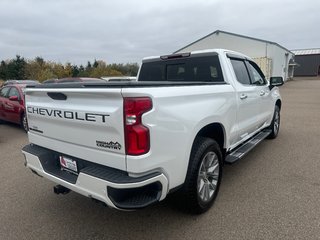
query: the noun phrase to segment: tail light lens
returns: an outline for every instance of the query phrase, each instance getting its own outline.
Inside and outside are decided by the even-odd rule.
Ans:
[[[140,155],[144,154],[148,152],[150,148],[150,136],[148,128],[142,124],[142,115],[152,109],[152,102],[151,98],[147,97],[125,97],[124,100],[124,130],[125,136],[126,154],[131,155]]]

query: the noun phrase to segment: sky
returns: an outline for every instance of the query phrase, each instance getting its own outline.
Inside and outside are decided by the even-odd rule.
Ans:
[[[320,48],[320,12],[320,0],[184,0],[177,1],[171,0],[25,0],[0,0],[0,60],[13,59],[17,54],[29,60],[39,56],[47,60],[63,63],[84,64],[95,59],[104,61],[108,63],[140,63],[143,57],[169,54],[206,35],[217,30],[226,31],[276,42],[288,49]]]

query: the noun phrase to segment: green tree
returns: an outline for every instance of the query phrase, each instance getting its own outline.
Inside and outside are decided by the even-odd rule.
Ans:
[[[38,56],[38,57],[35,58],[35,60],[38,64],[39,66],[43,67],[45,64],[45,62],[43,58]]]
[[[136,76],[138,72],[139,66],[137,63],[128,63],[126,64],[111,64],[110,67],[115,70],[120,72],[124,75],[131,76]]]
[[[6,80],[8,75],[7,63],[6,62],[2,60],[0,64],[0,79]]]
[[[95,60],[95,63],[96,67],[92,69],[90,73],[90,77],[94,77],[99,78],[105,76],[121,76],[122,74],[122,73],[118,71],[113,69],[103,61],[99,60]]]
[[[86,70],[91,70],[92,66],[89,60],[87,63]]]
[[[77,65],[72,65],[72,77],[78,77],[78,76],[80,72],[80,71]]]
[[[105,62],[101,60],[96,60],[96,58],[92,64],[89,60],[86,66],[80,65],[79,67],[70,63],[63,64],[44,60],[40,55],[32,60],[25,60],[22,56],[17,55],[15,59],[0,62],[0,79],[6,80],[9,79],[32,79],[41,81],[53,78],[78,77],[92,77],[113,76],[122,76],[120,75],[136,76],[139,67],[137,63],[117,64],[113,64],[109,65]]]
[[[33,79],[37,80],[42,81],[53,78],[56,78],[56,76],[53,71],[52,64],[49,62],[45,62],[41,57],[37,57],[33,60],[29,60],[27,63],[26,68],[25,70],[27,79]]]
[[[24,79],[26,78],[25,69],[27,63],[26,62],[24,58],[18,55],[16,55],[16,58],[12,60],[9,61],[7,68],[7,79]]]
[[[92,64],[93,68],[97,68],[99,65],[98,61],[95,59],[93,65]]]

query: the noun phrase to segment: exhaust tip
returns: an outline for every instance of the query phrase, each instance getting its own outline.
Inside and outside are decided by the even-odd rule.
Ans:
[[[60,185],[57,185],[53,187],[53,190],[55,194],[66,194],[70,192],[70,189],[69,189],[65,187]]]

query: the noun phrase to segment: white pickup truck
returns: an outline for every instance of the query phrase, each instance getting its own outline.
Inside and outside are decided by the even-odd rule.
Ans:
[[[249,57],[236,52],[220,49],[213,49],[181,54],[144,58],[136,82],[81,83],[49,84],[30,87],[26,89],[26,108],[29,127],[28,135],[30,144],[24,147],[22,151],[25,157],[25,165],[38,175],[49,179],[57,184],[54,188],[55,193],[66,193],[71,190],[118,209],[126,210],[142,208],[162,200],[170,193],[176,192],[186,209],[196,213],[201,213],[209,209],[216,198],[221,180],[223,164],[236,162],[266,137],[275,138],[279,132],[281,101],[278,86],[283,85],[283,79],[275,77],[267,81],[259,68]]]

